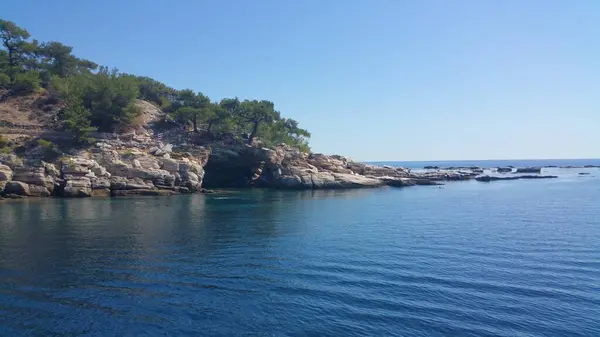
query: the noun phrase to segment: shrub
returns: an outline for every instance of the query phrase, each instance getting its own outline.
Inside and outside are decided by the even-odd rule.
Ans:
[[[24,73],[20,73],[15,76],[15,81],[12,85],[12,89],[16,92],[21,93],[29,93],[38,91],[40,88],[40,81],[39,72],[31,70],[33,71],[28,71]]]
[[[0,135],[0,153],[7,154],[12,152],[10,147],[9,146],[9,142],[7,139]]]
[[[9,141],[1,135],[0,136],[0,148],[3,148],[8,147],[9,143]]]
[[[57,145],[50,141],[41,138],[37,140],[38,145],[43,149],[43,154],[44,160],[49,161],[53,161],[59,156],[61,152],[58,147]]]
[[[41,138],[37,140],[38,145],[44,148],[51,149],[57,148],[56,147],[56,145],[52,142]]]
[[[10,78],[7,74],[0,72],[0,88],[8,88],[10,85]]]

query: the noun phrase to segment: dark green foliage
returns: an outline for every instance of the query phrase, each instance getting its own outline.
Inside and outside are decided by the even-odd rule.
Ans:
[[[43,149],[43,155],[45,160],[52,161],[56,159],[61,153],[57,145],[50,141],[45,139],[41,138],[37,140],[38,145]]]
[[[94,139],[90,136],[91,132],[95,132],[97,128],[91,126],[90,115],[91,117],[91,112],[83,107],[81,104],[68,104],[64,109],[62,113],[63,127],[64,125],[65,130],[73,132],[75,142],[84,144],[92,142]]]
[[[80,74],[63,78],[55,76],[52,81],[52,86],[67,103],[68,109],[65,109],[65,116],[88,116],[90,123],[87,127],[92,126],[96,127],[101,131],[113,131],[120,127],[130,125],[139,114],[135,106],[135,100],[138,95],[138,87],[134,78],[120,74],[115,70],[110,71],[105,67],[101,67],[97,73]],[[79,120],[75,125],[84,126]]]
[[[210,99],[201,93],[194,93],[190,88],[179,92],[177,96],[170,106],[177,118],[182,121],[192,123],[194,132],[198,132],[198,123],[203,120],[205,120],[204,116],[209,108],[210,104]]]
[[[57,146],[52,142],[41,138],[37,140],[38,145],[44,148],[54,148]]]
[[[76,73],[78,59],[72,55],[72,47],[64,45],[59,42],[52,41],[52,42],[43,43],[39,48],[39,53],[41,57],[45,59],[44,62],[47,66],[47,69],[51,74],[63,77]]]
[[[23,73],[17,73],[15,76],[14,81],[11,88],[14,92],[24,94],[38,91],[40,88],[40,75],[38,71],[34,70],[30,70]]]
[[[9,67],[8,56],[7,51],[5,50],[0,49],[0,73],[3,73],[7,75],[8,77],[8,71]]]
[[[112,131],[121,126],[130,125],[139,114],[135,106],[135,100],[139,93],[137,84],[135,80],[128,76],[122,75],[115,70],[110,71],[105,67],[101,67],[97,74],[91,75],[81,75],[89,78],[88,84],[85,88],[82,99],[83,107],[91,111],[91,124],[97,127],[101,131]]]
[[[161,106],[167,101],[174,101],[177,96],[177,92],[174,88],[169,87],[165,84],[148,77],[144,77],[132,75],[129,76],[134,77],[138,84],[139,92],[139,98],[145,100],[149,101]]]
[[[18,67],[21,63],[24,55],[23,45],[25,44],[25,40],[29,38],[30,34],[24,29],[17,26],[14,22],[0,19],[0,39],[4,48],[6,49],[6,53],[8,64],[8,74],[12,81],[14,82]]]
[[[246,100],[242,102],[238,111],[238,118],[243,121],[251,124],[251,132],[249,138],[249,142],[252,142],[253,138],[258,135],[259,126],[263,123],[268,125],[273,123],[279,116],[279,112],[274,110],[274,103],[266,100],[259,101],[255,100],[250,101]]]
[[[203,117],[206,123],[207,127],[207,132],[210,133],[214,131],[232,131],[234,122],[233,116],[230,111],[224,108],[220,105],[215,103],[211,103],[206,106],[204,110]]]
[[[7,74],[0,72],[0,88],[7,88],[10,86],[11,82],[10,78]]]
[[[86,143],[91,142],[90,133],[96,130],[91,124],[91,112],[83,106],[83,97],[90,79],[85,76],[74,76],[66,78],[61,78],[55,75],[52,80],[52,86],[57,92],[61,99],[65,102],[65,106],[61,112],[60,116],[64,130],[73,132],[75,141],[81,143]]]
[[[305,152],[310,152],[310,149],[308,145],[308,140],[310,137],[310,133],[306,130],[298,127],[298,122],[292,119],[281,118],[276,120],[273,124],[261,127],[261,138],[265,146],[271,147],[283,143],[294,146]]]
[[[7,147],[8,147],[9,143],[9,141],[1,135],[0,136],[0,149]]]

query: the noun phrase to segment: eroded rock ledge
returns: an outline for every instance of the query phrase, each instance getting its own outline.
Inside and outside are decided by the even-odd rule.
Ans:
[[[238,188],[250,186],[295,189],[323,189],[346,188],[377,187],[386,185],[399,187],[417,185],[432,185],[440,181],[473,179],[478,174],[473,172],[451,171],[412,173],[407,169],[388,166],[377,166],[354,162],[342,156],[304,153],[284,145],[277,146],[275,149],[257,148],[242,145],[240,146],[214,147],[205,167],[206,171],[204,186],[208,188],[216,188],[223,187]]]
[[[13,154],[0,154],[0,193],[6,196],[27,196],[42,197],[49,196],[72,197],[144,195],[168,195],[178,193],[188,193],[200,191],[204,174],[204,168],[211,149],[196,147],[187,151],[173,152],[172,146],[158,142],[138,141],[104,140],[87,149],[64,154],[53,161],[44,161],[43,149],[33,149],[24,160]]]
[[[418,185],[438,185],[445,181],[454,181],[474,179],[481,181],[551,178],[556,176],[542,176],[540,168],[528,168],[517,172],[538,173],[534,175],[511,176],[507,177],[483,176],[481,168],[465,168],[453,170],[429,170],[414,172],[401,167],[377,166],[355,162],[343,156],[304,153],[283,144],[273,149],[254,147],[242,144],[233,145],[215,144],[208,146],[187,146],[183,141],[176,146],[165,144],[147,134],[121,135],[121,139],[107,138],[86,149],[71,150],[58,156],[53,160],[48,160],[44,154],[44,149],[38,146],[29,150],[24,158],[11,154],[0,154],[0,195],[7,197],[45,197],[49,196],[70,197],[148,195],[167,195],[198,192],[206,189],[259,187],[289,189],[340,189],[388,186],[403,187]]]

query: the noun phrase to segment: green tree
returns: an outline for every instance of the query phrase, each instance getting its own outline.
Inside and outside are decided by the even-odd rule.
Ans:
[[[135,106],[135,101],[138,94],[138,88],[135,79],[121,74],[116,70],[109,70],[105,67],[101,67],[97,73],[84,73],[61,78],[55,75],[52,81],[52,86],[63,99],[78,103],[91,114],[89,118],[92,126],[96,127],[101,131],[113,131],[120,127],[132,124],[134,120],[140,113]]]
[[[23,73],[19,73],[15,75],[11,88],[14,92],[19,93],[29,93],[38,91],[40,88],[40,75],[38,71],[34,70],[30,70]]]
[[[274,146],[278,144],[283,143],[296,147],[306,152],[309,152],[308,142],[308,138],[310,138],[310,133],[306,130],[299,127],[298,122],[292,119],[284,118],[278,118],[271,124],[266,124],[261,127],[261,139],[265,146]]]
[[[63,78],[55,75],[51,82],[52,86],[57,92],[59,96],[65,104],[61,112],[60,117],[64,129],[73,133],[75,140],[80,143],[86,143],[91,140],[90,133],[98,129],[91,126],[91,112],[83,106],[83,100],[84,94],[87,89],[86,86],[90,82],[83,76]]]
[[[40,54],[44,59],[45,63],[47,63],[47,69],[52,75],[56,75],[63,77],[74,74],[76,72],[77,68],[78,59],[71,54],[73,48],[56,41],[50,41],[42,44],[39,48]]]
[[[202,116],[204,120],[207,125],[207,132],[211,134],[214,130],[213,127],[228,128],[232,121],[232,114],[226,109],[219,104],[215,103],[209,103],[204,109]]]
[[[143,77],[141,76],[129,75],[135,78],[138,83],[139,92],[139,96],[138,98],[149,101],[161,106],[167,101],[172,101],[176,99],[177,95],[177,90],[174,89],[161,82],[160,82],[148,77]]]
[[[92,125],[97,127],[102,131],[114,131],[116,128],[132,124],[134,120],[140,113],[135,106],[135,100],[138,95],[138,87],[136,81],[130,77],[119,74],[116,69],[110,70],[105,67],[100,67],[99,71],[95,74],[86,74],[78,75],[89,78],[88,84],[85,88],[82,99],[83,106],[92,112],[91,119]]]
[[[30,35],[28,31],[17,26],[14,22],[0,19],[0,39],[4,48],[6,49],[8,65],[8,75],[13,83],[15,80],[16,74],[24,53],[23,46]]]
[[[22,51],[19,68],[20,71],[30,71],[28,70],[42,71],[43,69],[42,62],[40,58],[40,45],[38,41],[34,39],[33,41],[29,42],[23,42],[21,49]]]
[[[9,64],[8,59],[8,55],[7,51],[3,50],[0,49],[0,72],[3,73],[7,74],[9,66],[7,65]]]
[[[251,131],[248,141],[249,145],[258,134],[259,128],[262,124],[270,124],[274,122],[277,117],[278,119],[279,113],[274,108],[274,103],[266,100],[256,101],[258,100],[244,100],[236,110],[237,116],[242,122],[250,123]]]
[[[85,109],[80,102],[74,102],[70,103],[67,103],[62,113],[63,127],[67,130],[72,132],[76,141],[80,143],[89,143],[92,139],[90,136],[91,132],[95,131],[98,129],[91,126],[90,118],[92,114],[89,110]]]
[[[10,85],[10,77],[6,74],[2,72],[0,72],[0,88],[8,88]]]
[[[203,114],[205,114],[210,103],[210,99],[200,92],[194,93],[191,89],[187,89],[179,92],[179,93],[176,99],[173,103],[173,107],[175,110],[175,114],[178,118],[192,123],[194,132],[198,132],[198,123],[203,120]]]

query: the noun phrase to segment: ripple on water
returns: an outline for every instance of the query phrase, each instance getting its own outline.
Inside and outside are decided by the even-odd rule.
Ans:
[[[244,191],[229,199],[204,195],[161,198],[94,200],[51,200],[34,203],[0,203],[0,335],[165,335],[200,335],[389,336],[600,336],[600,209],[595,206],[600,197],[599,178],[570,190],[568,184],[578,184],[577,179],[550,183],[448,184],[442,189],[415,188],[408,190],[389,189],[327,193]]]

